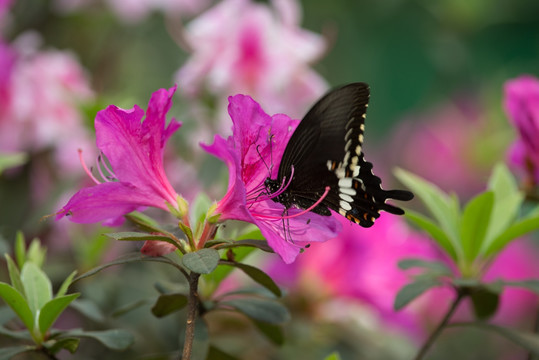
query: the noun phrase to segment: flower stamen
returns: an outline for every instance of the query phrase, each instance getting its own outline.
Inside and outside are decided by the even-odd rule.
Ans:
[[[254,216],[261,218],[277,220],[288,219],[294,218],[303,215],[308,212],[309,212],[321,203],[330,191],[330,187],[326,185],[324,194],[312,205],[308,208],[296,214],[284,216],[274,216],[261,214],[257,213],[253,213]]]
[[[82,156],[82,149],[78,149],[79,157],[81,164],[83,168],[86,173],[96,184],[100,184],[101,182],[96,178],[94,176],[91,172],[86,165]]]

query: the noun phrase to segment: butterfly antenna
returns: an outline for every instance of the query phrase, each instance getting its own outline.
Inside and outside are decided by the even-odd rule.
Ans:
[[[260,145],[257,145],[256,148],[256,150],[261,160],[264,164],[268,172],[268,177],[271,177],[271,172],[270,168],[265,161],[262,155],[259,150]]]

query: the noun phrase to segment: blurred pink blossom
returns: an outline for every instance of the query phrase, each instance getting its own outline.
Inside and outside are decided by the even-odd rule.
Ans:
[[[36,41],[33,34],[25,34],[16,41],[14,46],[0,45],[0,81],[0,102],[2,106],[0,113],[0,151],[7,152],[23,151],[28,152],[41,152],[47,150],[53,150],[56,162],[61,171],[78,169],[80,165],[77,156],[77,148],[88,146],[90,142],[87,130],[84,126],[80,105],[92,99],[93,95],[85,72],[71,53],[56,50],[38,51],[35,46]]]
[[[393,311],[393,302],[398,291],[409,282],[408,275],[397,267],[399,261],[407,258],[438,259],[442,257],[428,237],[410,230],[402,218],[382,215],[371,228],[363,228],[351,223],[347,219],[339,217],[343,228],[338,237],[325,243],[313,244],[291,267],[276,263],[270,272],[279,281],[289,285],[312,286],[318,292],[327,292],[331,297],[354,299],[369,306],[380,318],[390,325],[404,328],[416,334],[420,331],[420,323],[412,306],[399,312]]]
[[[514,79],[510,80],[506,82],[504,88],[505,94],[504,103],[504,107],[511,123],[518,130],[518,138],[511,147],[509,153],[509,160],[514,167],[527,176],[526,180],[529,186],[539,184],[539,80],[535,77],[528,75],[524,75]]]
[[[411,280],[409,276],[415,273],[411,270],[403,271],[396,266],[400,260],[411,258],[442,261],[452,268],[449,261],[427,236],[410,229],[401,218],[390,216],[382,216],[372,228],[364,229],[349,223],[346,219],[341,219],[343,230],[337,238],[327,242],[313,245],[293,264],[285,265],[279,262],[271,263],[269,272],[275,280],[292,290],[299,288],[303,294],[324,294],[329,295],[328,300],[341,303],[344,298],[349,304],[351,300],[367,306],[382,323],[394,329],[404,331],[407,335],[419,340],[439,322],[455,296],[454,290],[445,287],[431,289],[398,312],[392,308],[397,292]],[[538,254],[530,243],[521,240],[512,243],[497,257],[483,278],[486,283],[500,278],[507,280],[521,280],[539,277],[539,265],[536,261]],[[530,314],[534,314],[537,306],[537,296],[529,291],[515,288],[506,288],[501,296],[500,306],[493,320],[498,323],[511,325],[531,319]],[[456,315],[457,320],[470,320],[472,316],[470,304],[464,303]]]
[[[193,54],[178,72],[176,79],[187,96],[193,97],[207,91],[217,96],[224,105],[227,95],[238,93],[248,94],[257,100],[270,113],[286,113],[293,118],[300,118],[309,105],[326,91],[328,85],[316,72],[311,69],[310,64],[321,57],[326,47],[324,39],[319,35],[300,28],[300,6],[295,0],[273,0],[271,6],[248,0],[225,0],[187,24],[185,38]]]
[[[450,103],[443,104],[424,113],[411,115],[402,121],[396,131],[387,152],[391,158],[390,163],[398,165],[434,183],[446,192],[454,192],[465,198],[475,194],[482,189],[490,171],[490,164],[494,161],[485,161],[481,154],[486,148],[480,140],[484,138],[485,132],[493,130],[487,128],[483,110],[477,101],[472,97],[465,100],[461,99]],[[490,157],[496,155],[496,151],[489,151]]]
[[[537,260],[539,252],[535,245],[527,239],[520,239],[510,243],[494,260],[482,278],[484,282],[493,282],[499,279],[507,281],[517,281],[535,279],[539,278],[539,264]],[[500,297],[500,302],[496,313],[490,321],[502,325],[511,325],[526,324],[528,330],[532,327],[536,317],[537,306],[539,305],[537,295],[528,290],[516,287],[505,287]],[[422,317],[425,326],[431,328],[435,326],[447,310],[455,296],[454,290],[447,288],[434,288],[420,298],[422,306],[418,313]],[[472,319],[472,303],[467,299],[455,315],[455,321],[466,321]]]

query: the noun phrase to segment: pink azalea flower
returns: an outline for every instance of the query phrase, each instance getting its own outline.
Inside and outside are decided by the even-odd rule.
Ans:
[[[527,180],[531,186],[539,183],[539,80],[532,76],[524,75],[514,79],[507,81],[504,88],[505,92],[504,107],[507,114],[513,126],[517,129],[519,137],[512,146],[509,153],[509,159],[513,166],[519,169],[528,176]]]
[[[527,239],[520,239],[510,243],[493,261],[482,278],[485,283],[493,282],[499,279],[506,281],[519,281],[539,278],[539,265],[537,261],[539,253],[535,245]],[[505,287],[500,297],[498,309],[491,321],[503,325],[512,325],[525,324],[524,328],[532,327],[538,303],[537,295],[526,289],[514,287]],[[455,296],[454,290],[447,288],[434,288],[420,298],[421,306],[416,308],[418,314],[429,327],[435,326],[437,319],[441,318],[447,310]],[[457,312],[454,321],[468,321],[473,319],[472,304],[468,300]]]
[[[0,87],[0,151],[11,152],[21,151],[34,153],[52,150],[56,162],[61,172],[73,172],[75,163],[73,159],[77,149],[90,143],[88,132],[84,126],[83,116],[79,108],[80,104],[94,98],[85,73],[72,54],[56,50],[38,51],[37,46],[39,38],[30,32],[20,36],[12,46],[0,45],[0,76],[2,83]],[[77,163],[76,169],[80,169]]]
[[[416,335],[421,334],[420,320],[412,307],[397,312],[393,308],[393,302],[398,291],[409,282],[408,274],[398,268],[398,261],[408,258],[439,259],[440,253],[426,236],[411,230],[402,218],[382,215],[372,228],[362,228],[352,224],[344,218],[340,218],[343,229],[337,238],[323,244],[316,244],[309,248],[301,258],[292,267],[279,264],[270,265],[270,273],[278,282],[291,286],[310,287],[313,292],[329,294],[330,299],[346,298],[364,304],[389,326],[404,329],[409,333]]]
[[[294,118],[301,116],[309,105],[327,90],[327,83],[308,66],[322,55],[326,47],[323,39],[318,35],[300,28],[299,4],[294,0],[274,0],[270,6],[249,0],[225,0],[201,15],[186,26],[185,38],[192,51],[191,57],[179,71],[177,75],[177,80],[187,95],[195,96],[206,89],[224,100],[223,94],[240,93],[249,94],[255,98],[271,113],[288,113]]]
[[[486,121],[479,103],[472,99],[460,100],[442,104],[424,113],[412,115],[399,126],[387,152],[393,158],[388,162],[405,168],[434,183],[446,192],[454,192],[465,198],[473,195],[484,188],[484,180],[490,172],[490,163],[483,157],[485,145],[479,140],[484,138]],[[492,151],[492,163],[497,160],[495,151]]]
[[[216,136],[212,145],[202,145],[206,151],[223,160],[229,168],[229,181],[227,194],[218,202],[216,212],[220,214],[220,221],[232,219],[249,222],[258,226],[271,247],[287,263],[291,263],[305,246],[313,242],[325,241],[335,236],[340,228],[339,223],[332,217],[326,217],[310,212],[299,215],[301,209],[288,209],[288,215],[293,217],[283,220],[284,206],[273,201],[265,194],[264,181],[268,176],[276,177],[281,157],[288,141],[299,121],[282,114],[268,116],[250,96],[237,95],[229,98],[229,113],[233,123],[233,135],[226,139]]]
[[[98,112],[95,121],[97,147],[108,159],[111,168],[104,166],[109,175],[102,175],[105,180],[111,177],[118,181],[108,181],[101,183],[94,179],[98,184],[94,186],[80,189],[57,214],[57,220],[68,215],[73,222],[90,223],[116,219],[140,207],[149,206],[169,210],[169,205],[177,209],[177,195],[167,179],[163,167],[163,150],[167,140],[182,125],[173,118],[166,127],[166,115],[171,105],[171,99],[177,87],[175,87],[168,90],[161,89],[152,94],[143,122],[144,110],[136,105],[131,110],[125,110],[112,105]]]

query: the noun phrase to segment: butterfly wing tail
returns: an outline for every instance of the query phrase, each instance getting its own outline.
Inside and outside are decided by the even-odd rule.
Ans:
[[[403,215],[405,211],[400,208],[390,204],[385,203],[387,200],[391,200],[408,201],[412,200],[414,196],[412,192],[404,190],[382,190],[382,193],[380,194],[378,199],[382,201],[382,204],[379,206],[381,210],[397,215]]]

